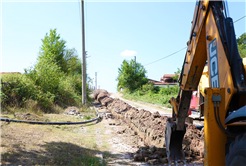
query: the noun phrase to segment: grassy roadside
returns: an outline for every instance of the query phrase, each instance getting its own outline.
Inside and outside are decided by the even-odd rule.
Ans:
[[[177,97],[174,95],[167,95],[153,94],[149,94],[139,95],[135,92],[131,93],[127,93],[123,94],[122,98],[124,98],[130,100],[139,101],[143,102],[157,105],[161,107],[164,107],[162,106],[169,108],[171,108],[171,106],[169,102],[168,102],[171,98],[172,97]]]
[[[153,84],[146,84],[139,88],[133,91],[130,91],[130,90],[126,88],[122,93],[123,93],[123,98],[131,100],[140,101],[147,103],[155,104],[157,105],[166,107],[171,108],[169,101],[172,97],[177,97],[178,91],[179,91],[179,87],[178,86],[170,87],[154,87]]]
[[[107,140],[107,135],[98,136],[98,131],[102,134],[105,130],[100,122],[96,122],[80,125],[64,125],[60,126],[50,125],[34,125],[19,123],[9,123],[1,122],[1,165],[72,165],[83,165],[81,166],[95,165],[102,166],[107,164],[107,157],[109,156]],[[84,121],[76,117],[60,114],[44,114],[39,116],[40,118],[47,119],[50,121]],[[13,114],[5,114],[1,114],[2,117],[13,118]],[[105,161],[96,155],[99,153],[104,155]],[[102,140],[100,145],[97,144],[98,139]],[[87,112],[87,116],[92,116],[91,112]]]

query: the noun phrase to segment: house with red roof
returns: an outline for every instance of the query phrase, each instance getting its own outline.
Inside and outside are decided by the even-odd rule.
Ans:
[[[165,87],[169,87],[167,86],[172,87],[178,85],[177,80],[174,80],[173,77],[175,77],[175,74],[164,74],[163,77],[161,77],[160,81],[156,81],[151,79],[148,79],[154,83],[154,86]]]

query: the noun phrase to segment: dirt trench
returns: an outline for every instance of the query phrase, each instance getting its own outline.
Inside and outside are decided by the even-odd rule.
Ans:
[[[135,161],[144,161],[150,164],[159,164],[167,162],[166,156],[165,141],[165,136],[164,129],[167,122],[168,116],[161,116],[158,112],[152,113],[146,110],[142,109],[138,110],[137,108],[133,107],[121,100],[116,98],[116,99],[109,97],[109,93],[105,90],[101,92],[98,89],[94,94],[96,100],[102,104],[105,107],[110,110],[113,116],[117,119],[122,121],[128,125],[143,141],[145,146],[140,146],[138,151],[135,152],[133,156]],[[185,153],[187,163],[188,162],[196,162],[203,163],[204,159],[204,130],[197,129],[195,125],[189,124],[187,123],[186,133],[184,137],[182,146]]]

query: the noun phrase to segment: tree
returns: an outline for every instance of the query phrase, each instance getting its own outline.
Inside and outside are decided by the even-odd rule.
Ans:
[[[62,39],[58,33],[57,35],[56,29],[52,30],[52,28],[48,34],[47,32],[45,36],[42,40],[42,44],[40,48],[39,53],[36,64],[30,68],[25,70],[26,76],[33,80],[36,86],[43,92],[42,96],[45,96],[47,94],[52,94],[54,103],[61,105],[71,104],[75,104],[80,102],[82,85],[81,78],[82,78],[81,73],[81,67],[82,65],[80,60],[75,49],[66,49],[66,41]],[[87,96],[89,95],[89,91],[87,87]]]
[[[118,68],[118,76],[116,80],[118,82],[117,86],[118,92],[120,88],[127,88],[131,91],[132,91],[140,87],[148,82],[148,80],[146,77],[146,71],[143,66],[139,63],[137,63],[133,60],[129,61],[124,60],[120,68]]]
[[[45,92],[47,91],[55,94],[62,76],[67,75],[81,74],[81,63],[78,57],[77,53],[75,49],[66,49],[66,41],[62,39],[61,39],[59,34],[57,34],[56,29],[52,30],[51,28],[49,35],[47,32],[43,39],[41,39],[42,43],[37,60],[37,62],[34,66],[34,67],[24,71],[28,74],[29,78],[30,77],[35,81],[36,85],[40,86]]]
[[[51,28],[49,35],[47,32],[46,34],[43,40],[42,38],[42,45],[40,49],[38,60],[39,61],[43,58],[49,58],[50,55],[54,56],[53,57],[52,62],[57,64],[60,68],[60,70],[67,74],[81,74],[81,62],[78,57],[77,52],[74,48],[72,49],[66,49],[66,41],[62,39],[61,39],[59,34],[57,34],[56,29],[52,30]]]
[[[176,76],[172,77],[175,82],[178,82],[179,76],[181,72],[179,68],[178,67],[178,71],[173,73],[175,73],[175,75]]]
[[[246,56],[246,33],[243,33],[237,40],[238,50],[241,57],[241,58],[245,58]]]
[[[78,57],[77,52],[75,48],[71,49],[69,49],[65,50],[65,55],[64,59],[66,63],[65,62],[64,71],[68,74],[72,75],[77,74],[75,75],[79,74],[82,74],[82,65],[81,61]]]

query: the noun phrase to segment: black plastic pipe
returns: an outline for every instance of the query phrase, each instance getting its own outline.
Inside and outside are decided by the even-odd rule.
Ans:
[[[97,114],[97,118],[89,120],[90,121],[75,122],[48,122],[32,121],[17,120],[11,119],[5,119],[1,118],[0,120],[2,121],[11,122],[26,123],[33,124],[48,125],[71,125],[80,124],[84,124],[92,122],[98,120],[100,117],[98,113],[96,108],[95,107]]]

